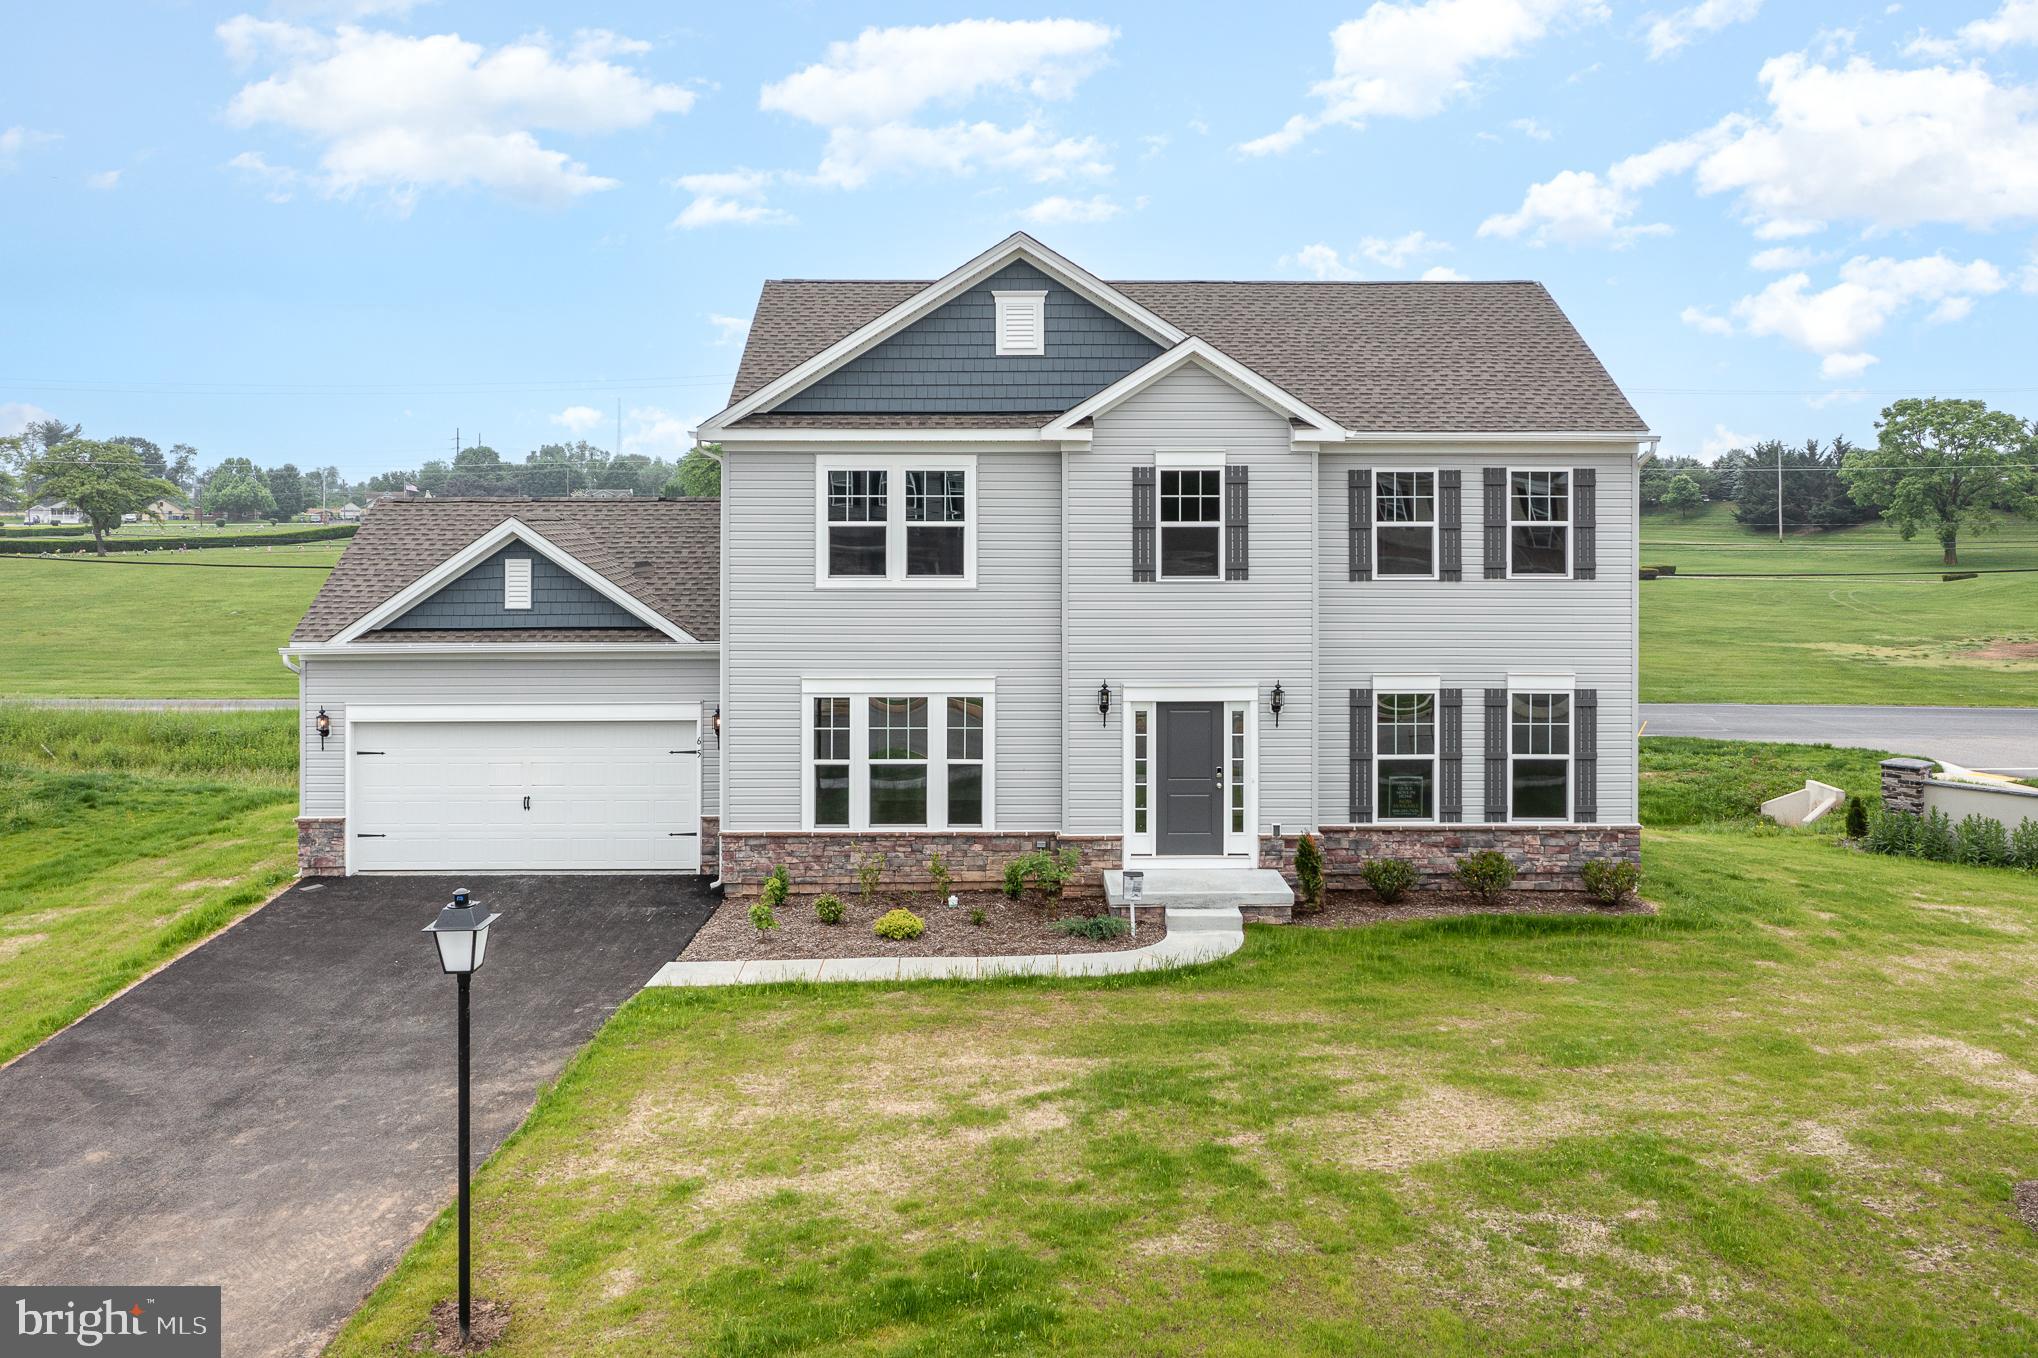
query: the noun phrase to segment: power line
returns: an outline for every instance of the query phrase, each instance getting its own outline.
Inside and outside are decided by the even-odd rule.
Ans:
[[[443,383],[272,383],[42,378],[0,376],[0,385],[47,392],[213,396],[364,396],[489,395],[522,392],[570,393],[579,392],[611,392],[716,385],[732,380],[736,373],[693,373],[662,377],[566,379],[551,378],[516,381],[479,380]]]

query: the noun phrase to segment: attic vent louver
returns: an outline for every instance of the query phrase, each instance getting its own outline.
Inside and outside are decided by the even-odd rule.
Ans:
[[[532,562],[530,558],[510,558],[504,559],[505,573],[504,609],[509,610],[529,610],[532,606]]]
[[[996,318],[996,352],[998,356],[1039,356],[1045,353],[1044,291],[994,291]]]

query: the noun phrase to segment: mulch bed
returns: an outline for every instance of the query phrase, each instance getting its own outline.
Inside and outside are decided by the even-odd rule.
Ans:
[[[1310,927],[1343,927],[1395,921],[1441,919],[1475,914],[1620,916],[1655,914],[1657,906],[1635,897],[1618,906],[1605,906],[1587,892],[1560,890],[1512,890],[1490,905],[1460,888],[1413,888],[1392,905],[1381,902],[1370,890],[1333,890],[1326,893],[1325,907],[1321,913],[1305,914],[1298,907],[1293,923]]]
[[[841,925],[822,925],[813,913],[814,895],[797,895],[775,911],[780,926],[761,937],[747,916],[755,894],[728,898],[703,925],[680,956],[683,961],[795,959],[882,956],[995,956],[1116,951],[1155,943],[1166,935],[1162,910],[1141,909],[1136,940],[1128,936],[1102,942],[1056,934],[1050,927],[1057,918],[1105,914],[1105,903],[1098,897],[1051,900],[1031,891],[1015,902],[996,891],[962,891],[955,909],[931,892],[885,892],[870,906],[852,891],[841,896],[846,915]],[[922,937],[905,942],[880,938],[871,931],[876,918],[898,906],[914,912],[927,927]],[[970,924],[970,910],[981,907],[987,920],[982,926]]]
[[[472,1354],[490,1347],[502,1338],[510,1320],[508,1304],[488,1299],[474,1298],[470,1310],[470,1328],[467,1342],[463,1344],[458,1325],[458,1302],[453,1299],[442,1300],[433,1306],[430,1314],[431,1332],[416,1337],[411,1346],[412,1351],[448,1355]]]

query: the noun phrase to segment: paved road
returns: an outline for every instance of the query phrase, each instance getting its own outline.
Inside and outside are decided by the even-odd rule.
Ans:
[[[2038,773],[2038,708],[1820,706],[1644,703],[1640,708],[1646,734],[1832,744],[1940,759],[1971,768],[2028,776]]]
[[[0,1071],[0,1278],[10,1283],[221,1284],[227,1355],[313,1355],[453,1193],[455,1166],[455,989],[420,930],[458,883],[447,877],[358,877],[303,884]],[[713,900],[697,878],[520,876],[470,878],[476,899],[503,912],[473,990],[473,1152],[477,1163],[528,1113],[537,1092],[610,1014],[692,938]]]
[[[0,702],[17,703],[41,707],[151,711],[174,710],[212,710],[237,711],[294,709],[298,704],[295,698],[104,698],[0,697]]]

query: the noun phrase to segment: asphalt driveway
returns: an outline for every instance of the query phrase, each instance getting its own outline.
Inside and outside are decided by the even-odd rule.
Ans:
[[[0,1279],[10,1283],[222,1284],[226,1354],[313,1354],[455,1191],[455,981],[441,973],[423,927],[459,884],[502,914],[472,992],[473,1146],[476,1163],[525,1117],[537,1092],[625,999],[682,949],[713,907],[698,878],[510,875],[503,877],[358,877],[305,883],[0,1071]]]

